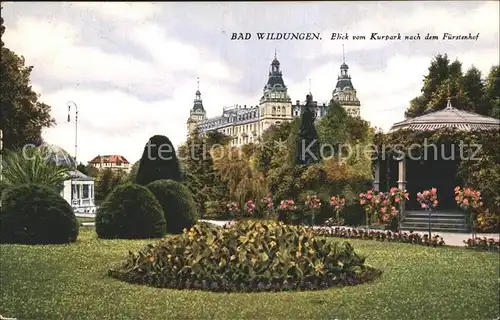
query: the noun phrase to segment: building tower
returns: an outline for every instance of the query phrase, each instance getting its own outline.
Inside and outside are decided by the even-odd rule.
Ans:
[[[343,49],[343,62],[340,68],[340,72],[335,89],[333,91],[332,96],[333,100],[337,101],[346,111],[350,115],[354,117],[360,117],[360,107],[361,105],[351,81],[351,77],[348,71],[349,67],[345,62],[345,58],[344,47]]]
[[[204,110],[203,103],[201,97],[201,93],[199,89],[199,77],[197,80],[197,90],[195,94],[195,97],[193,106],[191,110],[190,111],[190,115],[187,121],[188,136],[192,135],[196,130],[199,121],[206,119],[206,111]]]
[[[284,121],[290,121],[292,118],[292,103],[287,91],[287,87],[285,86],[280,68],[280,63],[277,58],[276,52],[275,50],[275,55],[270,67],[267,84],[265,86],[263,90],[263,95],[260,100],[259,107],[260,118],[259,120],[260,134],[272,125],[278,124]]]

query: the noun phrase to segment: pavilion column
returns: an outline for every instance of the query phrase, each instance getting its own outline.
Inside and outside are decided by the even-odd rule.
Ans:
[[[378,158],[374,164],[374,178],[373,187],[374,191],[380,191],[380,161]]]
[[[398,179],[397,183],[398,185],[398,189],[405,191],[406,189],[406,170],[407,162],[406,157],[403,156],[403,158],[399,160],[398,165]],[[404,218],[405,214],[405,203],[403,200],[400,205],[400,216],[398,220],[398,229],[400,232],[401,228],[401,222]]]

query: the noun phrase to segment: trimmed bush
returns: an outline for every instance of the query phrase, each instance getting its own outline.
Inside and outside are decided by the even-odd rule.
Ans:
[[[186,186],[178,182],[171,180],[157,180],[147,185],[147,187],[154,195],[162,207],[167,225],[167,232],[175,234],[178,233],[182,233],[184,228],[190,228],[198,219],[197,207],[192,194]]]
[[[179,162],[174,148],[170,140],[166,136],[156,135],[149,139],[148,143],[146,143],[139,165],[135,182],[140,185],[145,186],[153,181],[167,179],[178,181],[182,181],[182,175],[180,169]]]
[[[46,186],[35,184],[24,184],[6,189],[2,197],[2,209],[0,213],[0,242],[5,243],[36,244],[56,244],[67,243],[76,241],[79,230],[79,225],[70,204],[63,198],[52,188]]]
[[[159,238],[164,236],[166,232],[166,223],[161,205],[147,188],[133,184],[119,185],[112,193],[111,192],[96,213],[96,230],[98,237],[108,239],[116,238],[129,239],[154,238]]]
[[[365,258],[359,256],[349,243],[338,243],[314,236],[311,230],[301,227],[288,226],[276,223],[248,222],[237,223],[224,227],[211,227],[196,225],[182,234],[166,238],[156,245],[148,245],[137,253],[130,253],[128,259],[119,267],[109,270],[109,275],[127,282],[162,287],[182,289],[195,289],[215,291],[260,291],[305,290],[323,289],[335,286],[360,284],[380,276],[381,272],[364,264]]]

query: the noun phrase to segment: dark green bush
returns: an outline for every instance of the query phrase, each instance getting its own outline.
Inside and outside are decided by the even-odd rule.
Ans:
[[[178,182],[171,180],[157,180],[147,185],[147,187],[154,195],[162,207],[167,225],[167,232],[175,234],[178,233],[182,233],[184,228],[190,228],[198,219],[197,206],[189,189],[184,185]]]
[[[226,227],[212,227],[197,225],[182,234],[166,238],[156,245],[148,245],[138,253],[131,253],[122,265],[109,270],[109,275],[131,283],[145,284],[153,286],[182,289],[197,289],[215,291],[261,291],[306,290],[322,289],[334,286],[359,284],[373,279],[380,275],[380,271],[364,264],[365,258],[359,256],[349,243],[340,243],[329,241],[322,237],[315,237],[312,230],[302,227],[287,226],[282,224],[250,221],[242,221]]]
[[[170,140],[166,136],[156,135],[149,139],[148,143],[145,146],[139,165],[135,182],[140,185],[145,186],[153,181],[167,179],[178,181],[182,181],[182,176],[177,156],[174,148]]]
[[[106,199],[97,211],[96,218],[96,230],[98,237],[110,239],[111,238],[135,239],[146,238],[159,238],[164,236],[166,232],[166,221],[160,204],[153,194],[146,188],[139,185],[131,184],[124,184],[117,187]]]
[[[79,225],[70,204],[53,189],[46,186],[35,184],[24,184],[6,189],[2,197],[2,209],[0,213],[0,228],[1,232],[0,237],[1,242],[6,243],[39,244],[54,244],[67,243],[76,241],[79,230]]]

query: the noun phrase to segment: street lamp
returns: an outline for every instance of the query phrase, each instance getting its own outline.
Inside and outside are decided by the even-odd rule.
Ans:
[[[73,106],[75,110],[75,141],[74,166],[75,166],[73,174],[76,174],[77,168],[77,153],[78,133],[78,107],[76,103],[72,101],[68,101],[67,103],[68,109],[68,114],[67,123],[71,122],[71,107]],[[71,177],[71,205],[73,206],[74,195],[73,188],[73,183],[72,174]],[[75,188],[76,190],[76,185]]]

